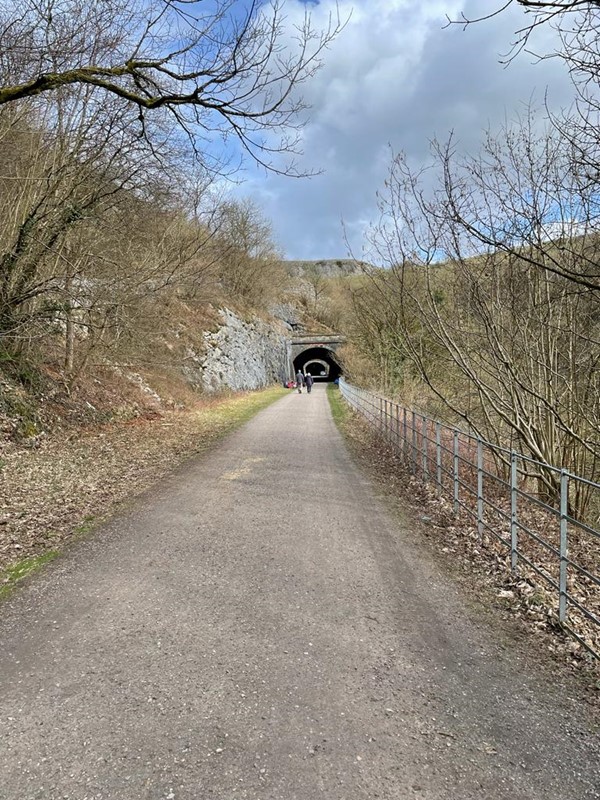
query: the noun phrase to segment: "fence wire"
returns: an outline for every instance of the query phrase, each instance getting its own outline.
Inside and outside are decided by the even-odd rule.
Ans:
[[[518,572],[524,565],[529,579],[549,590],[554,611],[560,624],[595,658],[600,659],[600,532],[597,519],[583,520],[575,517],[571,509],[573,497],[584,491],[594,498],[591,507],[600,507],[600,484],[487,441],[457,428],[449,427],[417,411],[409,409],[340,379],[340,390],[347,402],[358,412],[401,454],[413,473],[426,482],[435,485],[437,492],[451,498],[454,514],[464,513],[476,526],[481,545],[491,540],[504,552],[513,572]]]

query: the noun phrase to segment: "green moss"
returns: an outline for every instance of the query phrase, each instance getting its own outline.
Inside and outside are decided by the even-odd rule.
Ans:
[[[17,432],[21,437],[26,438],[39,434],[39,422],[35,404],[28,396],[23,388],[10,387],[0,393],[0,411],[17,420]]]
[[[19,382],[27,391],[34,392],[41,390],[44,381],[38,364],[23,355],[12,352],[3,347],[0,347],[0,366],[10,378]]]
[[[97,524],[101,521],[97,516],[93,515],[86,515],[82,521],[75,529],[75,534],[79,536],[84,536],[95,528]]]
[[[38,424],[34,421],[30,419],[22,419],[19,423],[18,428],[19,434],[24,438],[30,438],[35,436],[39,433],[39,429]]]
[[[39,569],[45,564],[51,561],[58,555],[58,551],[49,551],[41,555],[29,557],[21,560],[4,570],[0,572],[0,600],[6,598],[13,590],[18,583],[28,576]]]

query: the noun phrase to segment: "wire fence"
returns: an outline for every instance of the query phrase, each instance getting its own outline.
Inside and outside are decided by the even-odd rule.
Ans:
[[[590,507],[600,506],[600,484],[487,441],[460,429],[447,426],[417,411],[407,409],[380,396],[354,386],[340,378],[340,390],[347,402],[373,426],[403,458],[413,473],[451,499],[454,514],[465,514],[476,528],[480,544],[492,544],[505,555],[507,564],[513,572],[525,572],[532,584],[542,587],[558,622],[595,658],[600,659],[600,532],[597,519],[582,520],[573,515],[573,498],[584,492],[591,497]]]

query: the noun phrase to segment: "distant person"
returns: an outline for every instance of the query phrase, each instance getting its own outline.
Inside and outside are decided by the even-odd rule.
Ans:
[[[296,380],[296,383],[298,391],[298,393],[302,393],[302,387],[304,384],[304,376],[300,369],[298,371],[295,376]]]
[[[307,390],[307,393],[310,393],[313,385],[314,381],[312,374],[308,373],[307,373],[305,377],[305,382]]]

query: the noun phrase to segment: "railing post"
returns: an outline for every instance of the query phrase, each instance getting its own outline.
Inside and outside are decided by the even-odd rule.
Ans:
[[[417,464],[417,444],[416,421],[416,414],[413,409],[411,418],[412,426],[412,470],[413,474],[416,474]]]
[[[483,446],[482,441],[479,437],[477,440],[477,517],[478,533],[480,542],[483,543],[484,535],[483,519],[484,515],[483,488]]]
[[[560,495],[560,556],[559,579],[559,621],[562,623],[566,622],[567,616],[567,584],[568,552],[568,504],[569,482],[569,473],[565,470],[561,470]]]
[[[387,399],[383,399],[383,436],[387,441],[388,436],[387,423],[388,407],[388,403]]]
[[[428,438],[426,434],[426,418],[423,413],[421,416],[421,428],[422,450],[422,459],[423,475],[426,480],[429,476],[428,467]]]
[[[513,450],[511,453],[511,479],[510,483],[511,493],[511,568],[514,572],[516,568],[518,560],[518,527],[517,523],[518,519],[517,500],[518,477],[517,464],[517,455]]]
[[[421,427],[422,445],[421,449],[423,472],[436,480],[438,491],[442,492],[444,488],[444,472],[453,480],[454,498],[454,511],[457,515],[460,510],[460,430],[453,430],[453,450],[441,444],[451,429],[447,429],[439,422],[426,419],[424,415],[411,412],[400,406],[371,393],[359,390],[340,380],[341,395],[354,407],[363,411],[373,423],[385,431],[386,437],[397,442],[402,449],[414,472],[419,468],[419,446],[416,422],[419,416]],[[570,606],[575,602],[569,598],[569,500],[570,482],[572,475],[564,468],[560,472],[558,602],[558,619],[566,625]],[[510,535],[511,569],[516,571],[520,559],[519,550],[519,493],[526,497],[526,486],[519,487],[519,453],[510,450]],[[463,455],[463,461],[470,471],[474,464],[470,460],[472,449],[471,441],[475,438],[477,445],[476,457],[477,479],[477,525],[479,538],[482,543],[485,537],[485,503],[484,492],[485,442],[478,437],[470,437],[468,448]],[[445,469],[445,452],[453,454],[453,469]],[[435,473],[433,454],[433,437],[428,438],[429,428],[435,431]],[[408,434],[408,413],[412,413],[412,440]],[[429,440],[432,445],[431,459],[429,452]]]
[[[441,494],[443,486],[442,485],[442,462],[441,439],[441,424],[438,422],[436,422],[436,467],[438,491]]]
[[[458,515],[459,509],[459,434],[457,430],[454,430],[453,435],[453,468],[454,490],[454,513]]]

